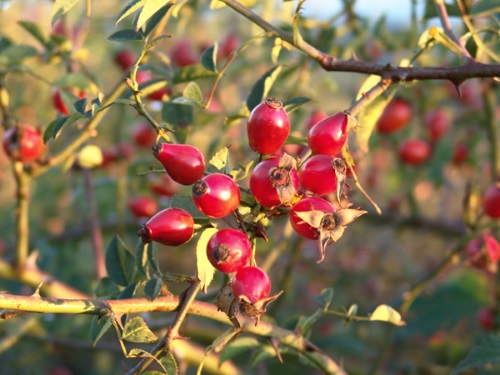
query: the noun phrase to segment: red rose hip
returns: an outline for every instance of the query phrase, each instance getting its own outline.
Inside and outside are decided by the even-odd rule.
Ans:
[[[335,170],[333,165],[334,157],[327,155],[314,155],[304,162],[299,172],[299,179],[301,187],[319,195],[326,195],[336,190],[337,179]]]
[[[238,206],[240,202],[240,191],[238,185],[229,176],[219,173],[214,173],[204,177],[192,186],[192,192],[193,200],[197,208],[206,216],[214,218],[222,218],[232,213]]]
[[[232,273],[247,265],[251,254],[252,246],[247,236],[242,232],[238,230],[230,228],[226,228],[218,231],[211,237],[207,245],[207,256],[212,265],[218,270],[225,273]]]
[[[318,226],[320,222],[325,215],[335,213],[335,208],[325,199],[318,197],[308,197],[302,199],[292,207],[289,218],[293,229],[300,235],[305,238],[312,239],[318,239],[320,236],[320,231],[319,229],[308,224],[301,216],[309,213],[312,215],[317,214]]]
[[[205,170],[205,161],[203,155],[198,149],[193,146],[184,144],[176,144],[160,143],[153,147],[153,154],[162,164],[167,172],[172,178],[175,181],[183,185],[190,185],[202,178]]]
[[[485,191],[483,196],[483,200],[482,204],[484,213],[491,218],[496,219],[500,219],[500,181],[487,187]]]
[[[410,105],[406,101],[397,98],[388,103],[378,121],[376,126],[379,133],[383,134],[387,134],[395,132],[403,128],[410,122],[412,115],[412,110]]]
[[[424,163],[430,159],[431,153],[431,149],[430,145],[426,142],[418,139],[410,139],[401,143],[399,147],[398,153],[400,159],[403,163],[416,166]]]
[[[242,299],[253,304],[268,297],[271,287],[271,283],[268,275],[260,268],[252,266],[248,266],[240,269],[236,274],[231,285],[234,296],[238,301]]]
[[[445,111],[438,109],[427,112],[424,120],[430,139],[434,142],[436,142],[444,136],[448,131],[450,127],[450,119],[448,115]]]
[[[193,235],[194,229],[194,221],[191,215],[187,212],[178,208],[167,208],[157,213],[144,224],[143,228],[139,230],[137,234],[142,240],[144,244],[154,241],[167,246],[179,246],[189,241]]]
[[[149,197],[138,197],[131,199],[128,203],[129,209],[133,216],[140,219],[143,218],[149,218],[154,215],[155,215],[158,210],[158,206],[156,202],[153,198]]]
[[[250,177],[250,189],[255,200],[261,205],[265,207],[273,207],[282,204],[287,204],[292,201],[296,193],[298,186],[298,175],[295,166],[295,160],[287,154],[284,154],[280,157],[271,158],[260,162],[255,168]]]
[[[352,126],[351,122],[355,119],[341,111],[320,121],[309,130],[307,142],[313,153],[318,154],[323,154],[332,156],[336,156],[342,149],[347,140],[347,135]]]
[[[255,107],[251,112],[247,124],[247,134],[250,148],[255,151],[261,154],[272,154],[279,150],[284,144],[290,132],[290,125],[288,116],[281,103],[277,98],[269,98]]]
[[[40,132],[36,129],[28,125],[18,126],[12,127],[5,131],[3,138],[3,147],[9,158],[15,161],[20,161],[24,163],[28,163],[37,159],[42,153],[44,148]]]
[[[149,123],[145,122],[139,122],[134,128],[132,134],[134,140],[136,145],[140,147],[150,147],[156,143],[157,137],[157,133],[153,127]]]

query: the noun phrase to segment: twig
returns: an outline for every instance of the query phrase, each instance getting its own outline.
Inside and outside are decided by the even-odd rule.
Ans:
[[[296,43],[292,34],[284,31],[274,26],[263,19],[255,13],[238,2],[234,0],[220,0],[240,14],[272,35],[281,38],[318,62],[325,71],[338,71],[377,75],[386,79],[390,79],[392,83],[405,82],[409,82],[415,80],[449,80],[453,82],[462,82],[467,79],[476,77],[479,78],[491,78],[500,76],[500,64],[484,64],[473,61],[460,66],[442,67],[397,67],[390,64],[383,65],[377,63],[365,62],[357,59],[343,60],[339,60],[320,51],[300,38]]]
[[[181,303],[181,305],[174,321],[167,332],[151,351],[152,357],[147,357],[143,359],[132,369],[127,373],[128,375],[139,374],[143,372],[154,360],[154,358],[158,357],[162,352],[173,353],[174,346],[173,344],[174,340],[180,338],[179,333],[179,329],[187,314],[190,306],[193,302],[200,289],[201,285],[199,280],[197,280],[188,289],[184,298]]]
[[[83,169],[83,175],[85,192],[87,203],[89,210],[89,217],[91,236],[95,260],[96,270],[96,275],[99,280],[107,275],[105,263],[103,241],[97,209],[95,197],[92,182],[91,170],[87,169]]]
[[[102,315],[112,311],[116,315],[132,313],[163,311],[173,311],[179,308],[180,302],[178,297],[171,295],[159,297],[152,301],[146,298],[136,298],[117,300],[66,299],[44,298],[37,296],[18,296],[5,293],[0,295],[0,308],[13,309],[31,312],[81,314]],[[310,341],[294,332],[262,321],[255,325],[255,319],[241,317],[242,331],[265,337],[272,337],[278,340],[279,344],[283,345],[300,354],[312,362],[325,374],[345,375],[343,368],[325,354],[319,351]],[[228,325],[232,325],[226,314],[218,310],[216,306],[205,302],[193,301],[186,312]]]
[[[451,39],[460,47],[460,50],[463,56],[468,59],[472,59],[472,57],[465,47],[461,42],[456,36],[452,29],[451,25],[445,4],[443,0],[435,0],[435,3],[440,20],[444,30],[447,36]]]
[[[16,242],[17,240],[16,246],[15,263],[17,268],[22,268],[28,258],[29,250],[29,206],[30,184],[30,176],[25,172],[23,162],[15,162],[13,166],[16,183]]]

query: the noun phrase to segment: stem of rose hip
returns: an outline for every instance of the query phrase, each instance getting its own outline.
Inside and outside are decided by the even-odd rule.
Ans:
[[[24,265],[28,257],[29,251],[29,202],[31,178],[24,170],[24,166],[22,162],[15,162],[13,166],[14,174],[16,182],[16,209],[15,213],[16,217],[16,241],[17,239],[16,247],[15,264],[17,269],[21,269]]]

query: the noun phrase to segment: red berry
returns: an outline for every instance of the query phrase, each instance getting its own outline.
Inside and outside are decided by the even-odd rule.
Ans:
[[[483,269],[487,268],[490,264],[497,263],[500,258],[500,245],[495,237],[487,234],[483,234],[482,236],[474,238],[466,245],[465,254],[466,254],[468,263],[472,266],[478,268]]]
[[[5,131],[3,138],[3,147],[8,156],[13,160],[28,163],[37,159],[42,153],[44,148],[40,132],[36,129],[28,125],[18,126],[12,127]]]
[[[242,299],[253,304],[264,299],[269,295],[271,288],[271,283],[268,275],[260,268],[252,266],[248,266],[242,268],[237,272],[233,281],[232,282],[232,290],[235,297],[238,301]]]
[[[206,216],[214,218],[222,218],[232,213],[238,206],[240,202],[240,191],[238,185],[229,176],[219,173],[214,173],[204,177],[192,186],[192,193],[194,202],[197,208]]]
[[[153,147],[153,154],[162,164],[167,172],[172,178],[175,181],[183,185],[190,185],[202,178],[205,170],[205,161],[203,155],[198,149],[193,146],[184,144],[176,144],[160,143]]]
[[[491,218],[498,219],[500,218],[500,182],[497,182],[489,186],[488,186],[484,193],[483,198],[483,202],[482,204],[484,213]]]
[[[312,112],[307,121],[307,128],[308,130],[312,128],[315,125],[324,119],[328,117],[327,113],[319,110]]]
[[[342,149],[347,139],[347,135],[350,128],[350,116],[342,112],[339,112],[322,120],[310,129],[308,135],[308,144],[314,154],[324,154],[332,156],[336,156]]]
[[[132,135],[135,142],[137,146],[144,147],[150,147],[156,144],[157,136],[157,132],[149,123],[145,122],[140,122],[134,127]]]
[[[222,40],[218,47],[218,59],[226,59],[230,56],[233,51],[237,49],[240,43],[240,41],[238,37],[235,33],[230,33]]]
[[[230,228],[226,228],[218,231],[211,237],[207,245],[207,256],[212,265],[218,270],[225,273],[231,273],[236,272],[247,264],[250,258],[252,246],[247,236],[242,232],[238,230]]]
[[[132,214],[137,218],[141,219],[142,218],[148,218],[154,215],[158,211],[158,207],[156,202],[153,198],[149,197],[137,197],[130,200],[128,204],[129,209]]]
[[[430,139],[435,142],[442,138],[448,131],[450,126],[450,119],[447,113],[440,109],[436,109],[427,113],[425,117],[425,125],[427,129]]]
[[[195,64],[199,62],[199,57],[195,52],[193,48],[189,39],[180,39],[174,46],[171,55],[171,59],[173,63],[179,67],[183,67]]]
[[[320,235],[320,230],[312,226],[305,221],[299,215],[310,212],[313,214],[317,212],[320,221],[322,217],[328,214],[333,214],[336,210],[329,202],[322,198],[318,197],[308,197],[302,199],[292,207],[289,218],[293,228],[300,236],[310,239],[318,239]]]
[[[494,329],[496,321],[494,311],[493,309],[488,307],[483,307],[485,308],[482,308],[477,312],[476,319],[482,329],[486,331],[490,331]]]
[[[452,160],[453,164],[457,165],[461,165],[462,164],[467,160],[468,156],[468,150],[465,144],[458,142],[460,143],[456,143],[454,148]]]
[[[115,54],[114,58],[114,62],[119,66],[120,66],[123,71],[126,71],[130,69],[135,62],[136,58],[134,52],[128,49],[123,49]]]
[[[253,171],[250,178],[250,189],[255,200],[261,205],[265,207],[273,207],[282,204],[290,204],[296,193],[298,186],[298,176],[295,167],[295,159],[285,153],[281,157],[274,157],[260,162]]]
[[[169,96],[171,93],[171,91],[169,87],[163,87],[147,95],[147,98],[151,100],[159,101],[163,100],[164,96]]]
[[[143,228],[139,230],[137,234],[142,240],[144,244],[154,241],[167,246],[179,246],[189,241],[193,235],[194,229],[194,221],[191,215],[187,212],[178,208],[167,208],[157,213],[144,224]]]
[[[431,149],[430,145],[426,142],[418,139],[412,139],[404,141],[400,144],[399,151],[399,157],[402,162],[411,165],[420,165],[426,162],[430,158],[431,154]]]
[[[167,172],[160,177],[154,177],[149,184],[150,189],[156,194],[163,196],[170,197],[176,194],[179,190],[179,184],[172,179]]]
[[[300,186],[318,195],[326,195],[336,190],[337,179],[335,170],[333,166],[334,157],[327,155],[314,155],[305,161],[301,167],[299,172]]]
[[[261,154],[272,154],[280,149],[284,144],[290,132],[290,125],[287,113],[284,109],[281,102],[275,98],[268,98],[255,107],[251,112],[247,124],[247,134],[250,148],[255,151]]]
[[[403,128],[410,122],[412,115],[412,110],[410,105],[405,101],[401,99],[396,98],[387,105],[384,110],[377,123],[377,129],[379,133],[383,134],[387,134],[392,133],[399,130]]]

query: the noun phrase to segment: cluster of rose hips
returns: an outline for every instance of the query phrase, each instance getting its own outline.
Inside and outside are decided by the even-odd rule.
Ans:
[[[401,142],[398,149],[398,155],[400,160],[405,164],[417,166],[425,163],[431,158],[433,146],[446,135],[451,125],[451,119],[445,110],[437,108],[430,111],[425,115],[424,122],[428,140],[417,138],[408,139]],[[377,123],[377,132],[385,135],[394,133],[406,127],[412,118],[412,108],[408,102],[401,98],[397,98],[388,103]],[[454,150],[453,161],[457,164],[462,163],[466,157],[466,151],[463,144],[457,143]]]
[[[249,189],[257,207],[268,216],[289,213],[290,224],[299,235],[317,241],[321,261],[324,257],[326,247],[341,237],[347,225],[366,212],[346,207],[338,209],[327,199],[327,195],[338,190],[337,198],[343,197],[347,168],[343,159],[338,156],[345,144],[353,120],[347,113],[338,113],[324,118],[311,127],[307,141],[313,155],[298,167],[298,161],[288,154],[279,152],[284,145],[290,133],[290,122],[281,101],[270,97],[258,105],[251,111],[247,124],[247,136],[249,147],[260,155],[258,163],[250,174]],[[264,229],[238,215],[240,227],[220,229],[209,239],[207,246],[207,257],[216,270],[230,275],[231,297],[239,307],[238,312],[257,318],[265,309],[265,305],[276,296],[268,297],[271,289],[270,279],[262,269],[254,265],[252,257],[252,246],[249,236],[260,236],[265,238]],[[198,210],[208,218],[221,219],[237,211],[241,201],[241,189],[232,177],[223,173],[206,173],[205,158],[200,150],[190,144],[158,143],[153,148],[153,155],[163,166],[168,176],[178,184],[191,187],[192,199]],[[153,241],[169,246],[183,245],[192,238],[194,231],[194,218],[185,210],[171,207],[158,212],[149,219],[138,233],[144,244]]]

